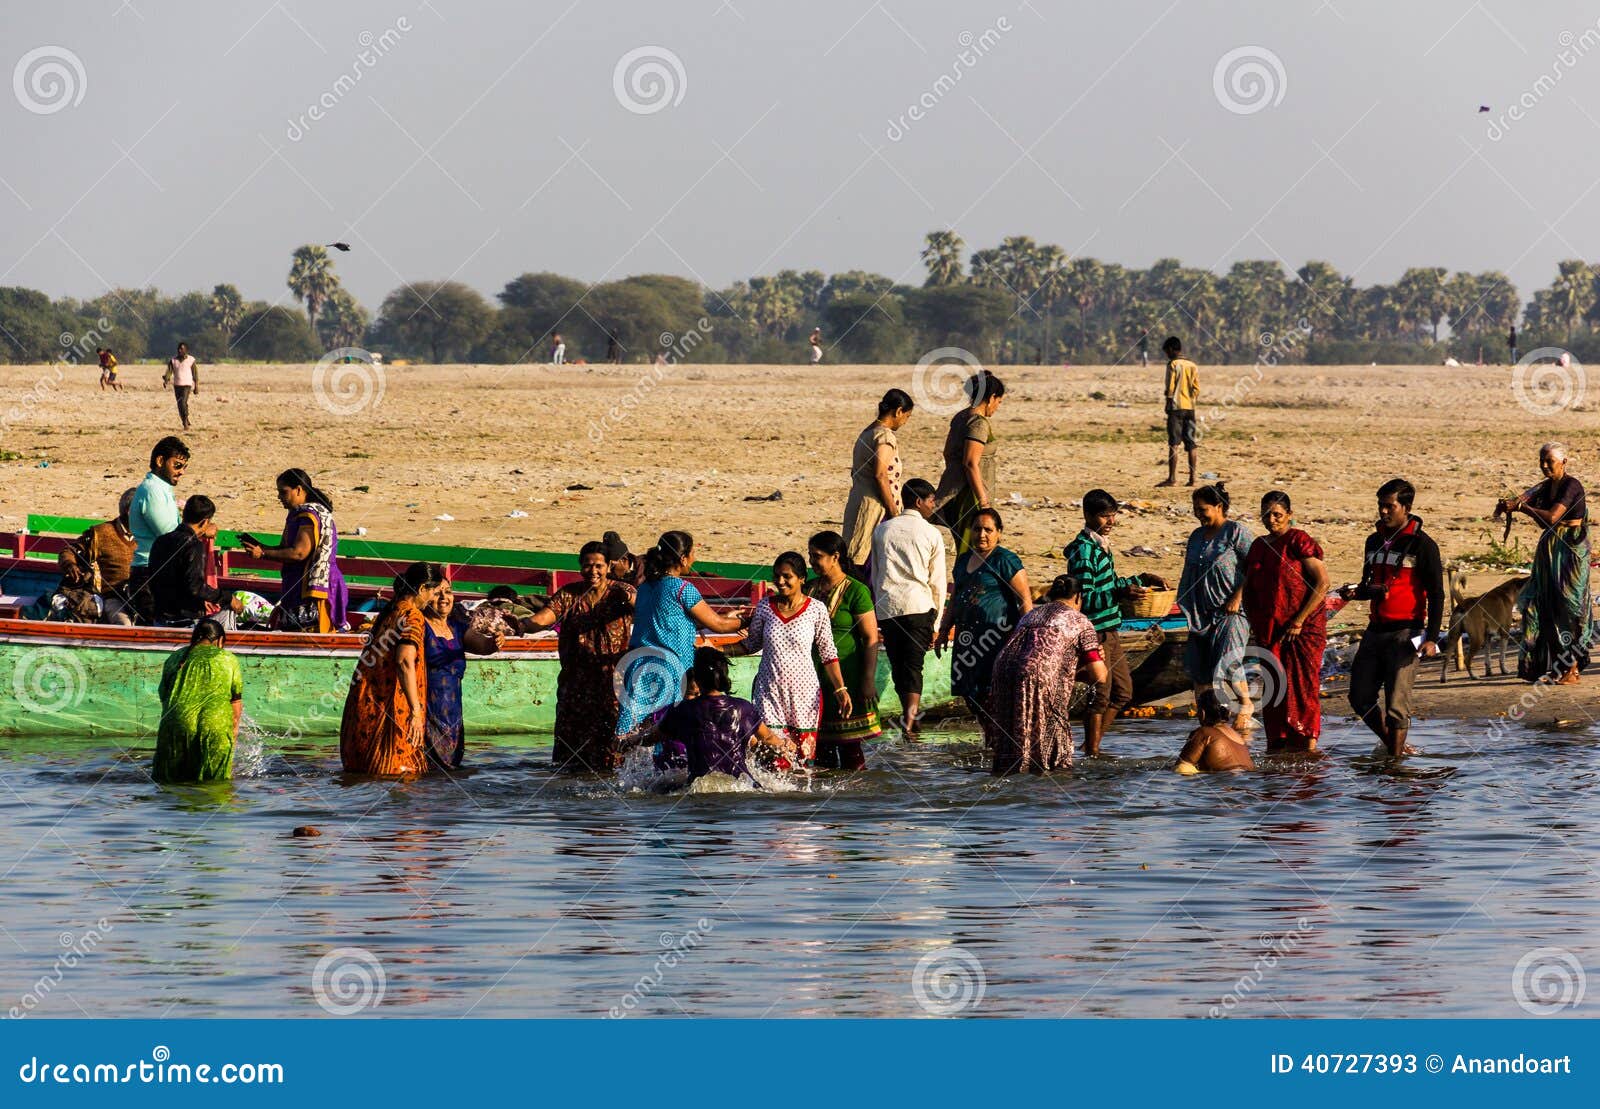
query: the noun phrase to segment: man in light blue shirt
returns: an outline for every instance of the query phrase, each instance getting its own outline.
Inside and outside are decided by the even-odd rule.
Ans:
[[[151,547],[156,539],[176,529],[182,520],[174,488],[186,469],[191,454],[187,445],[178,437],[168,436],[157,443],[152,452],[149,472],[136,489],[130,512],[130,526],[136,545],[132,566],[138,571],[147,568]],[[144,574],[137,571],[134,577],[142,579]]]

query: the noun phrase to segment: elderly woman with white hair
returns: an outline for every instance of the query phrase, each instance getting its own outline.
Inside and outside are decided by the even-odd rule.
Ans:
[[[1530,682],[1546,680],[1565,685],[1576,684],[1583,668],[1588,664],[1591,634],[1590,555],[1584,487],[1577,478],[1567,473],[1567,455],[1564,445],[1553,442],[1542,445],[1538,461],[1545,480],[1521,494],[1498,502],[1495,517],[1520,513],[1532,518],[1543,530],[1533,560],[1532,573],[1518,600],[1523,620],[1518,665],[1520,678]]]

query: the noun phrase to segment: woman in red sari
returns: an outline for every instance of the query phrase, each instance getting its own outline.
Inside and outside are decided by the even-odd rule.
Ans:
[[[1313,751],[1320,734],[1320,674],[1326,639],[1326,612],[1323,602],[1329,583],[1321,546],[1305,532],[1293,526],[1290,497],[1276,489],[1262,497],[1260,518],[1267,532],[1255,540],[1247,554],[1243,602],[1259,658],[1271,654],[1282,668],[1282,690],[1265,689],[1262,717],[1266,733],[1268,754]]]

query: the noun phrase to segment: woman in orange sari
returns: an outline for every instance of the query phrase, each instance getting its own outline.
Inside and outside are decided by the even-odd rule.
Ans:
[[[446,579],[440,564],[415,562],[393,581],[393,597],[379,615],[353,673],[341,723],[340,752],[346,773],[409,777],[422,775],[428,769],[425,742],[426,710],[426,674],[423,655],[426,621],[423,610]]]

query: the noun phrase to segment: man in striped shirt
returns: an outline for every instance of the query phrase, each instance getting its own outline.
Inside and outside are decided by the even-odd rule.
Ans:
[[[1064,550],[1070,572],[1082,584],[1082,614],[1090,620],[1100,638],[1108,679],[1092,692],[1084,724],[1084,753],[1089,756],[1098,755],[1105,730],[1133,697],[1131,668],[1120,643],[1121,612],[1118,601],[1123,597],[1136,598],[1147,593],[1146,585],[1170,588],[1159,575],[1147,574],[1120,577],[1115,573],[1114,556],[1106,536],[1116,525],[1119,502],[1105,490],[1093,489],[1083,497],[1085,527]]]

